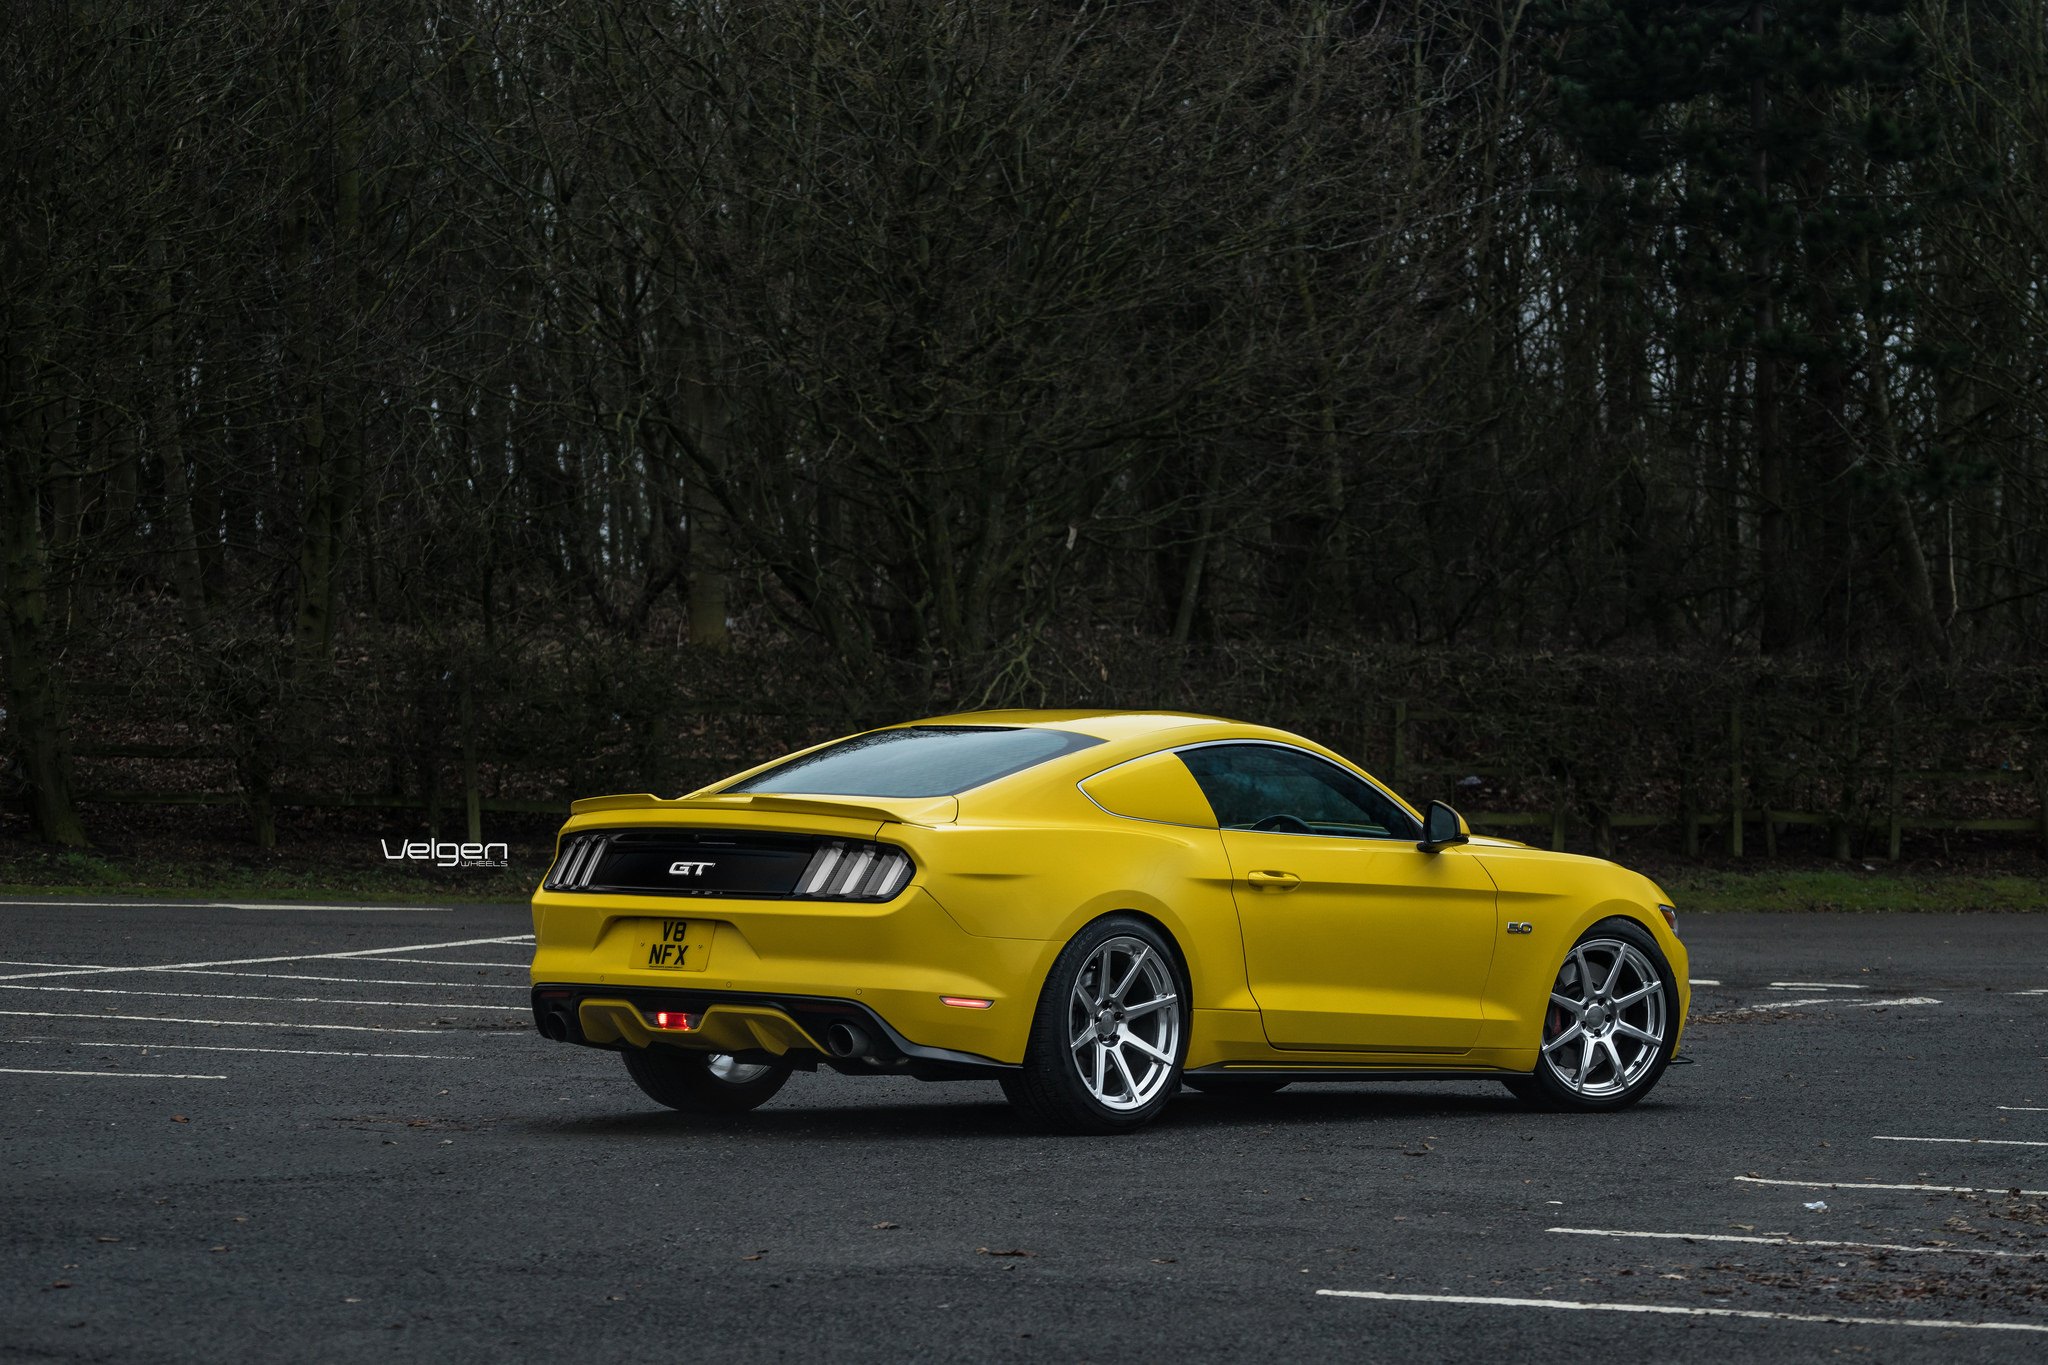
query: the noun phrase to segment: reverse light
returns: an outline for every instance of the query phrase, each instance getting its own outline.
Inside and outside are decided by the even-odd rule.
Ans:
[[[1676,910],[1674,906],[1660,903],[1656,907],[1666,921],[1668,927],[1675,933],[1676,929],[1675,920]]]
[[[701,1014],[693,1015],[679,1011],[658,1011],[653,1014],[654,1026],[659,1029],[677,1031],[691,1031],[697,1027],[701,1019]]]
[[[942,1004],[952,1007],[968,1009],[989,1009],[994,1002],[990,999],[974,997],[943,995],[940,997]]]

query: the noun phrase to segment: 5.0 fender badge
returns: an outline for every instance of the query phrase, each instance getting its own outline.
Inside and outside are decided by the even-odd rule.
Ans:
[[[1533,924],[1529,922],[1509,922],[1506,926],[1506,931],[1510,934],[1529,934],[1533,932]]]

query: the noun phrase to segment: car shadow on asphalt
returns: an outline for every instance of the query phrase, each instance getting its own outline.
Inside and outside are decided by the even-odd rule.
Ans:
[[[537,1136],[577,1139],[636,1138],[709,1131],[734,1133],[765,1141],[850,1141],[925,1140],[935,1137],[1042,1138],[1046,1135],[1025,1125],[1005,1102],[993,1097],[989,1103],[934,1102],[928,1103],[879,1102],[872,1105],[803,1106],[781,1103],[741,1115],[696,1115],[660,1110],[598,1114],[566,1119],[533,1118],[512,1123]],[[1568,1117],[1531,1113],[1510,1095],[1345,1087],[1304,1088],[1257,1098],[1227,1098],[1183,1093],[1145,1132],[1158,1133],[1222,1128],[1306,1126],[1332,1122],[1352,1124],[1439,1118],[1521,1116],[1537,1119]]]

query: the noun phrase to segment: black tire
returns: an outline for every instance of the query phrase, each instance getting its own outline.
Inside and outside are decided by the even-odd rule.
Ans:
[[[1611,1039],[1621,1027],[1659,1035],[1656,1044],[1631,1034],[1609,1049],[1610,1061],[1603,1062],[1591,1047],[1579,1083],[1570,1073],[1570,1036],[1586,1037],[1585,1020],[1596,1013],[1585,1009],[1575,1020],[1565,1008],[1554,1003],[1545,1006],[1540,1057],[1533,1073],[1503,1080],[1509,1091],[1530,1107],[1552,1111],[1610,1112],[1634,1105],[1653,1089],[1668,1066],[1676,1044],[1680,1021],[1677,1012],[1679,994],[1675,976],[1652,935],[1632,919],[1616,917],[1597,922],[1582,935],[1552,978],[1552,993],[1587,995]],[[1609,970],[1617,959],[1625,959],[1619,973],[1628,980],[1608,998],[1582,979],[1574,962]],[[1635,1019],[1627,1017],[1636,1005],[1613,1007],[1603,1001],[1618,1002],[1649,986],[1651,974],[1662,991],[1655,1010],[1643,1006]],[[1552,1062],[1553,1049],[1566,1060]],[[1613,948],[1624,944],[1634,955]],[[1620,1048],[1632,1049],[1625,1058]]]
[[[1035,1011],[1022,1068],[1001,1078],[1002,1089],[1013,1107],[1032,1125],[1047,1131],[1072,1134],[1115,1134],[1135,1131],[1155,1119],[1178,1089],[1191,1020],[1186,972],[1175,945],[1155,925],[1131,914],[1113,914],[1088,925],[1063,948],[1049,973]],[[1126,1018],[1111,995],[1117,983],[1099,984],[1107,964],[1111,976],[1131,978],[1121,1006],[1154,1005]],[[1121,1093],[1099,1098],[1083,1066],[1105,1057],[1104,1089]],[[1142,1000],[1127,992],[1141,982],[1150,990],[1170,988],[1171,1005],[1156,1004],[1167,996],[1153,995]],[[1171,1060],[1161,1061],[1116,1038],[1142,1034],[1138,1042]],[[1113,1072],[1113,1053],[1140,1059]],[[1091,1015],[1085,999],[1104,1004],[1104,1012]],[[1097,1028],[1111,1030],[1107,1036],[1089,1033]]]
[[[719,1072],[735,1065],[729,1057],[708,1052],[663,1047],[626,1050],[622,1055],[629,1075],[648,1097],[670,1108],[687,1113],[732,1114],[750,1111],[767,1102],[780,1090],[790,1075],[791,1067],[781,1064],[752,1065],[736,1079],[728,1079]]]
[[[1288,1081],[1242,1077],[1189,1075],[1182,1078],[1185,1086],[1218,1099],[1249,1099],[1269,1096],[1288,1086]]]

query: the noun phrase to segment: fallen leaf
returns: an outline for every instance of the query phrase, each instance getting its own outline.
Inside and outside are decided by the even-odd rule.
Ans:
[[[174,1115],[170,1118],[172,1122],[182,1124],[189,1123],[188,1117],[183,1115]]]
[[[342,1301],[347,1304],[354,1304],[361,1303],[362,1299],[358,1297],[345,1297]]]
[[[95,1241],[101,1243],[117,1243],[121,1240],[119,1237],[110,1235],[99,1235],[95,1237]]]
[[[995,1257],[1036,1257],[1038,1253],[1034,1251],[1022,1249],[992,1249],[986,1246],[977,1248],[977,1254]]]
[[[763,1253],[757,1253],[755,1254],[745,1255],[739,1258],[743,1261],[752,1262],[760,1261],[763,1257]]]
[[[51,1283],[50,1288],[55,1289],[68,1289],[73,1287],[72,1282],[66,1281],[57,1281]]]
[[[215,1245],[208,1250],[213,1253],[224,1253],[229,1251],[229,1247],[225,1245]]]
[[[243,1215],[236,1215],[232,1221],[238,1224],[245,1223],[248,1221],[247,1216]]]
[[[1171,1257],[1158,1257],[1156,1258],[1151,1258],[1153,1264],[1172,1264],[1177,1262],[1177,1258]]]
[[[894,1230],[898,1229],[900,1225],[894,1222],[888,1221],[883,1221],[870,1225],[875,1230]]]

